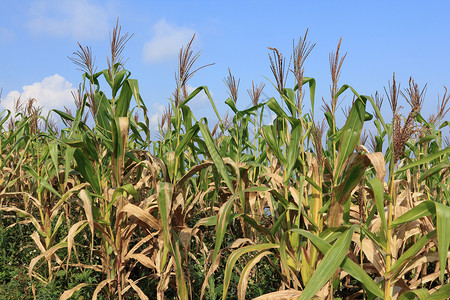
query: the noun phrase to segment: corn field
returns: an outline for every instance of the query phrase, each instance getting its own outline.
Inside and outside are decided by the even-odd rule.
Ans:
[[[122,53],[130,37],[116,25],[111,34],[111,50],[105,70],[97,71],[91,49],[80,45],[71,59],[82,72],[82,82],[75,96],[76,112],[54,110],[51,115],[59,120],[58,127],[51,117],[43,115],[32,99],[17,102],[15,111],[4,110],[1,114],[0,241],[0,299],[15,299],[14,288],[23,299],[367,299],[447,299],[450,294],[449,272],[450,218],[450,141],[447,134],[450,123],[446,117],[450,95],[440,98],[436,115],[422,116],[421,109],[425,99],[424,90],[412,78],[406,88],[401,88],[393,76],[382,93],[371,96],[361,95],[349,85],[340,85],[339,78],[345,57],[338,46],[330,55],[331,86],[329,99],[315,99],[316,80],[304,75],[304,62],[314,46],[302,35],[288,60],[275,48],[269,48],[269,64],[274,76],[266,82],[273,85],[278,95],[263,100],[264,84],[252,84],[247,99],[238,99],[239,82],[230,71],[224,82],[229,90],[228,113],[221,116],[207,87],[202,85],[188,94],[187,83],[202,67],[195,67],[200,53],[192,51],[192,41],[180,50],[175,89],[165,112],[161,117],[158,131],[151,134],[147,108],[140,94],[138,82],[125,67]],[[199,94],[207,95],[218,123],[210,124],[206,118],[197,118],[188,105]],[[386,120],[380,111],[385,98],[394,116]],[[344,122],[337,117],[344,94],[347,100]],[[237,109],[237,100],[252,104],[245,110]],[[295,86],[286,87],[288,75],[294,77]],[[264,116],[268,111],[275,117],[268,121]]]

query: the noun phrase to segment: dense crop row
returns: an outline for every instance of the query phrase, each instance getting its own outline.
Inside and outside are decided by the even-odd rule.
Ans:
[[[252,106],[240,111],[236,106],[239,83],[231,73],[225,80],[230,96],[226,101],[231,113],[220,117],[207,88],[202,86],[187,94],[187,82],[197,70],[192,70],[199,55],[193,52],[190,43],[180,51],[176,88],[166,113],[162,116],[158,140],[151,140],[146,106],[140,95],[138,83],[124,67],[121,53],[129,37],[116,27],[111,36],[111,52],[106,70],[96,72],[90,48],[81,46],[72,59],[83,71],[83,82],[76,96],[76,113],[53,111],[65,126],[61,131],[33,105],[33,100],[21,105],[19,100],[15,112],[3,111],[1,115],[0,244],[0,287],[10,292],[19,284],[23,296],[43,299],[49,285],[61,298],[144,299],[177,297],[181,299],[257,298],[261,299],[349,297],[371,299],[411,299],[432,294],[433,299],[445,299],[450,292],[449,276],[450,212],[450,146],[442,132],[450,125],[445,119],[449,97],[446,93],[439,104],[439,112],[427,120],[420,113],[425,94],[412,79],[405,90],[400,90],[394,78],[385,92],[393,113],[393,120],[385,120],[380,112],[382,97],[361,95],[348,85],[339,86],[338,81],[343,60],[338,49],[330,55],[332,79],[331,100],[324,102],[324,115],[315,113],[315,79],[304,76],[303,63],[313,47],[303,36],[293,52],[291,69],[277,49],[270,48],[270,61],[278,96],[261,100],[263,85],[255,85],[248,91]],[[219,120],[216,126],[194,116],[188,104],[199,93],[206,94]],[[345,93],[353,98],[344,124],[337,124],[338,99]],[[399,109],[402,98],[410,105],[409,115],[402,116]],[[292,71],[296,82],[295,88],[286,87],[286,75]],[[269,123],[264,121],[263,115],[269,109],[276,117]],[[363,130],[367,123],[374,129],[370,134]],[[0,291],[0,297],[7,298],[7,293]],[[21,236],[18,242],[11,235]]]

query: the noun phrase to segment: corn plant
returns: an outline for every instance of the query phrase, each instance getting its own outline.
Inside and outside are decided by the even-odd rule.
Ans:
[[[239,80],[229,70],[224,82],[230,93],[224,104],[230,109],[221,117],[207,87],[201,86],[188,93],[188,80],[206,65],[195,69],[200,53],[192,51],[194,38],[180,50],[174,92],[160,121],[158,140],[151,139],[147,108],[139,92],[138,82],[126,68],[122,53],[130,36],[116,24],[110,36],[111,50],[105,70],[97,71],[90,47],[80,46],[71,59],[83,73],[83,81],[74,96],[76,112],[53,110],[62,121],[62,129],[56,128],[50,116],[45,117],[33,101],[17,102],[15,111],[0,112],[1,150],[0,209],[9,217],[17,214],[17,221],[33,228],[30,239],[36,252],[27,266],[34,297],[38,298],[38,286],[51,286],[64,275],[65,285],[60,300],[85,293],[94,299],[207,298],[269,299],[274,298],[315,299],[343,298],[350,294],[362,299],[445,299],[449,293],[448,270],[450,235],[446,227],[450,220],[450,148],[444,132],[450,125],[446,118],[450,96],[439,98],[437,113],[426,119],[420,112],[426,93],[411,79],[406,89],[401,89],[394,76],[385,93],[392,110],[392,119],[387,122],[381,112],[383,96],[364,96],[347,84],[340,85],[339,80],[346,54],[341,55],[342,39],[330,55],[331,93],[329,100],[324,100],[323,115],[316,111],[316,79],[306,76],[305,62],[314,45],[307,41],[307,31],[293,48],[292,67],[276,48],[269,48],[269,60],[276,96],[262,99],[263,83],[248,90],[250,107],[239,93]],[[219,122],[214,126],[194,113],[188,105],[201,93],[205,93]],[[353,98],[341,123],[338,113],[343,95]],[[95,279],[69,284],[69,276],[94,274]],[[411,109],[404,117],[399,107],[403,99]],[[268,111],[275,116],[269,123],[263,116]],[[371,127],[369,145],[366,127]]]

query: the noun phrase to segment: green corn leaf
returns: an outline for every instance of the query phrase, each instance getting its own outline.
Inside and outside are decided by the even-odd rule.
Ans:
[[[201,91],[203,90],[209,100],[212,107],[220,123],[222,122],[221,117],[218,112],[214,102],[207,87],[205,86],[201,86],[197,88],[179,105],[181,106],[185,106],[191,100]]]
[[[439,157],[447,154],[450,153],[450,147],[447,147],[447,148],[435,153],[431,154],[428,155],[416,161],[410,163],[405,166],[404,166],[397,170],[397,173],[404,172],[404,171],[423,164],[427,163],[436,159],[439,158]]]
[[[192,121],[197,122],[191,110],[188,106],[181,106],[182,118],[182,120],[185,131],[188,131],[192,126]]]
[[[46,189],[54,194],[59,197],[61,197],[60,193],[53,188],[48,182],[44,180],[40,180],[40,186],[44,187]]]
[[[259,225],[256,220],[245,214],[241,214],[242,218],[246,221],[245,222],[254,228],[260,233],[265,235],[270,241],[271,242],[275,242],[275,240],[273,236],[268,229],[264,227]]]
[[[0,114],[0,124],[0,128],[2,128],[4,123],[8,120],[11,114],[11,111],[7,109],[3,110]],[[2,115],[5,113],[6,111],[6,116],[4,117],[1,116]]]
[[[381,219],[381,224],[383,231],[382,236],[384,240],[386,240],[387,226],[387,222],[385,213],[384,208],[384,188],[382,183],[380,179],[376,177],[373,177],[368,183],[368,184],[372,191],[374,195],[376,208]]]
[[[400,300],[408,300],[417,299],[422,300],[429,299],[429,295],[430,297],[428,290],[424,289],[419,289],[417,290],[411,290],[404,293],[397,299]]]
[[[367,273],[364,269],[360,266],[347,257],[345,257],[341,265],[342,269],[350,274],[354,278],[360,282],[373,294],[382,299],[384,298],[384,293]],[[291,229],[290,231],[298,233],[306,237],[324,254],[328,253],[332,246],[321,238],[308,231],[300,229]],[[345,235],[343,233],[339,235],[341,237]],[[352,235],[352,230],[347,230],[350,231]]]
[[[428,216],[432,216],[436,215],[436,224],[438,239],[438,247],[439,259],[442,267],[440,277],[443,283],[444,272],[447,261],[447,254],[450,243],[450,231],[447,224],[450,224],[450,207],[444,205],[437,202],[431,201],[424,201],[398,218],[393,221],[391,225],[391,229],[401,224],[413,221],[422,217]]]
[[[93,167],[91,162],[86,156],[83,152],[83,151],[79,149],[75,149],[74,153],[73,155],[76,161],[77,165],[77,169],[80,173],[85,181],[89,183],[93,189],[96,194],[101,194],[100,180],[99,179],[96,172]]]
[[[64,187],[66,187],[68,182],[69,173],[71,169],[71,167],[70,167],[73,160],[74,154],[74,153],[76,149],[71,147],[66,147],[64,155]]]
[[[429,300],[443,300],[448,299],[448,295],[450,295],[450,283],[447,283],[440,288],[430,296],[426,299]]]
[[[231,192],[234,192],[233,185],[229,176],[225,165],[222,158],[221,158],[217,148],[213,140],[210,132],[206,125],[202,123],[198,123],[199,127],[201,131],[208,151],[211,157],[214,162],[217,169],[227,185]]]
[[[132,96],[132,91],[129,83],[126,79],[123,83],[120,93],[119,97],[116,101],[115,106],[115,117],[127,117],[128,115],[131,100]]]
[[[291,276],[290,267],[288,263],[287,245],[287,241],[289,237],[288,233],[286,232],[285,232],[282,237],[280,243],[280,259],[282,268],[280,269],[284,270],[282,269],[286,270],[284,272],[287,278],[288,283],[291,279]]]
[[[291,174],[296,164],[297,160],[299,156],[299,144],[301,136],[302,125],[301,125],[300,121],[296,120],[297,122],[292,127],[290,138],[291,138],[289,147],[288,148],[287,159],[286,164],[287,162],[285,181],[288,182],[291,176]]]
[[[314,78],[306,77],[304,77],[303,80],[303,85],[307,83],[309,84],[309,88],[311,105],[311,110],[314,117],[314,112],[315,96],[315,92],[316,82]]]
[[[56,174],[57,173],[59,172],[58,157],[58,145],[56,141],[53,141],[48,143],[50,157],[51,157]],[[59,177],[57,177],[58,179],[59,181]]]
[[[363,126],[365,117],[365,113],[366,101],[367,97],[361,95],[355,102],[352,107],[341,135],[340,142],[339,152],[334,172],[334,177],[336,178],[341,175],[341,170],[345,162],[353,152],[360,140],[360,136]]]
[[[115,203],[119,196],[120,196],[125,192],[132,196],[136,199],[138,199],[138,195],[137,192],[132,184],[127,184],[125,185],[120,187],[115,190],[113,194],[112,199],[108,204],[106,210],[106,212],[109,212]]]
[[[270,231],[271,235],[276,235],[276,233],[280,231],[280,228],[283,222],[285,221],[286,217],[287,210],[285,210],[279,215]]]
[[[359,183],[364,174],[365,170],[369,166],[371,162],[367,155],[359,155],[357,159],[353,162],[346,173],[345,177],[340,185],[336,187],[335,191],[336,199],[339,203],[344,204],[349,198],[353,190]]]
[[[419,179],[419,182],[421,182],[429,177],[434,175],[446,168],[450,168],[450,163],[448,162],[443,162],[439,164],[434,166],[422,173]]]
[[[249,252],[256,251],[261,251],[269,249],[274,249],[279,248],[279,245],[270,243],[262,243],[264,244],[252,245],[243,247],[235,251],[228,257],[225,269],[223,285],[223,294],[221,298],[226,299],[227,294],[230,282],[233,269],[238,259],[243,255]]]
[[[98,153],[98,151],[96,143],[96,138],[91,131],[87,131],[82,133],[83,144],[82,149],[89,159],[95,162],[99,160]]]
[[[330,111],[325,111],[324,115],[327,122],[329,128],[327,136],[328,138],[332,138],[333,137],[332,132],[333,134],[333,130],[332,129],[334,124],[333,123],[333,117]]]
[[[172,184],[163,182],[158,182],[158,205],[161,223],[162,224],[164,244],[163,253],[161,260],[161,269],[167,264],[167,258],[168,254],[172,249],[171,245],[170,224],[170,218],[172,203],[173,188]]]
[[[211,261],[215,261],[220,249],[225,235],[228,224],[231,218],[231,209],[236,199],[239,199],[239,193],[235,193],[230,199],[221,206],[217,215],[217,222],[215,231],[216,233],[216,240],[214,249],[212,255]],[[260,192],[266,192],[272,190],[267,187],[262,186],[260,187],[253,187],[243,190],[242,193],[249,192],[259,191]],[[206,225],[214,219],[212,218],[210,219],[206,218],[201,225]],[[236,217],[240,215],[235,215]]]
[[[176,157],[180,156],[183,151],[184,153],[187,144],[191,142],[193,137],[197,134],[200,128],[199,127],[197,122],[194,126],[190,127],[180,142],[175,151],[175,157]]]
[[[260,108],[265,106],[267,104],[265,103],[260,103],[255,106],[253,106],[245,110],[239,111],[236,114],[236,118],[238,121],[242,119],[245,116],[250,114],[255,115],[254,112],[254,111],[259,109]]]
[[[94,95],[94,101],[98,103],[95,105],[99,108],[97,108],[96,121],[98,126],[101,130],[103,135],[104,135],[108,138],[111,139],[111,125],[112,107],[110,102],[106,97],[104,93],[100,92]]]
[[[285,88],[283,92],[284,99],[288,109],[291,114],[292,117],[296,117],[296,112],[298,108],[296,107],[295,102],[295,94],[293,90],[288,88]]]
[[[438,248],[440,267],[440,278],[442,283],[444,283],[444,276],[447,264],[447,256],[449,248],[450,242],[450,230],[449,226],[450,222],[450,207],[437,202],[435,202],[436,216],[436,224],[438,239]]]
[[[198,221],[195,225],[194,227],[196,228],[200,226],[213,226],[217,225],[217,215],[213,215],[215,216],[207,217],[203,218]]]
[[[268,100],[266,104],[272,111],[276,113],[279,118],[284,119],[288,118],[287,114],[284,111],[278,103],[275,98],[272,97],[272,98]]]
[[[215,246],[212,255],[212,260],[210,261],[214,262],[220,250],[226,231],[228,224],[231,211],[231,208],[235,199],[238,194],[236,194],[233,196],[226,202],[221,206],[217,215],[216,233],[216,237]]]
[[[262,128],[262,132],[263,136],[267,143],[269,147],[281,163],[285,166],[286,166],[287,162],[285,157],[283,155],[275,137],[272,130],[272,126],[266,125],[265,124]]]
[[[113,86],[113,82],[108,69],[103,69],[105,70],[101,71],[101,74],[103,74],[103,78],[104,77],[106,81],[109,85],[111,87]]]
[[[318,186],[316,182],[311,178],[307,176],[305,176],[305,180],[310,184],[318,191],[322,191],[322,187]]]
[[[450,128],[450,121],[446,121],[442,123],[439,127],[439,129],[441,129],[447,126],[449,126]]]
[[[407,212],[394,220],[391,224],[391,228],[395,228],[399,225],[419,219],[419,218],[436,214],[436,209],[435,202],[431,201],[424,201]]]
[[[74,121],[74,117],[65,112],[55,109],[51,110],[56,113],[64,120],[70,121],[72,122]]]
[[[173,191],[172,184],[163,182],[159,182],[158,185],[158,206],[164,233],[164,234],[167,239],[167,243],[170,239],[169,240],[170,229],[169,225],[170,221],[169,218],[172,205],[172,199]]]
[[[179,241],[175,239],[175,235],[172,236],[173,253],[175,264],[175,271],[177,286],[178,299],[188,300],[189,298],[188,287],[187,289],[186,280],[184,274],[182,260],[182,254],[181,256]]]
[[[270,251],[261,251],[255,255],[246,265],[244,268],[241,273],[241,277],[238,284],[238,299],[245,299],[246,294],[246,290],[250,273],[252,268],[263,258],[269,255],[274,254]]]
[[[235,102],[230,98],[229,98],[225,101],[225,105],[226,103],[232,110],[235,114],[238,113],[238,108],[237,110]]]
[[[322,261],[318,264],[317,268],[311,277],[301,295],[299,300],[307,299],[311,299],[325,284],[333,275],[339,267],[344,260],[348,252],[350,246],[353,229],[349,229],[337,239],[337,240],[326,253]]]
[[[122,85],[123,84],[121,84],[125,76],[127,75],[127,77],[131,74],[126,70],[122,69],[122,70],[115,74],[112,86],[111,85],[112,90],[112,94],[114,98]],[[128,72],[128,76],[127,74]]]
[[[414,144],[422,144],[422,143],[431,141],[436,139],[439,137],[435,134],[432,134],[428,135],[422,138]]]

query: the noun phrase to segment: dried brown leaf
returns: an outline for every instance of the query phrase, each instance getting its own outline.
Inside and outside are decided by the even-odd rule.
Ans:
[[[65,292],[61,295],[60,300],[64,300],[68,299],[72,296],[74,292],[78,291],[84,287],[89,285],[86,283],[81,283],[68,290],[64,291]]]
[[[290,290],[279,291],[266,294],[263,295],[255,298],[252,299],[254,300],[292,300],[299,299],[299,296],[300,298],[302,292],[297,290],[290,289]]]
[[[111,279],[106,279],[102,281],[99,283],[94,291],[93,295],[92,300],[97,300],[98,295],[105,286],[110,283],[114,281],[114,279],[110,278]]]
[[[143,209],[133,204],[129,203],[122,208],[122,209],[119,214],[127,213],[130,217],[130,215],[134,216],[146,224],[150,225],[150,226],[156,230],[160,230],[160,226],[159,223],[155,217],[154,217],[149,213]]]

